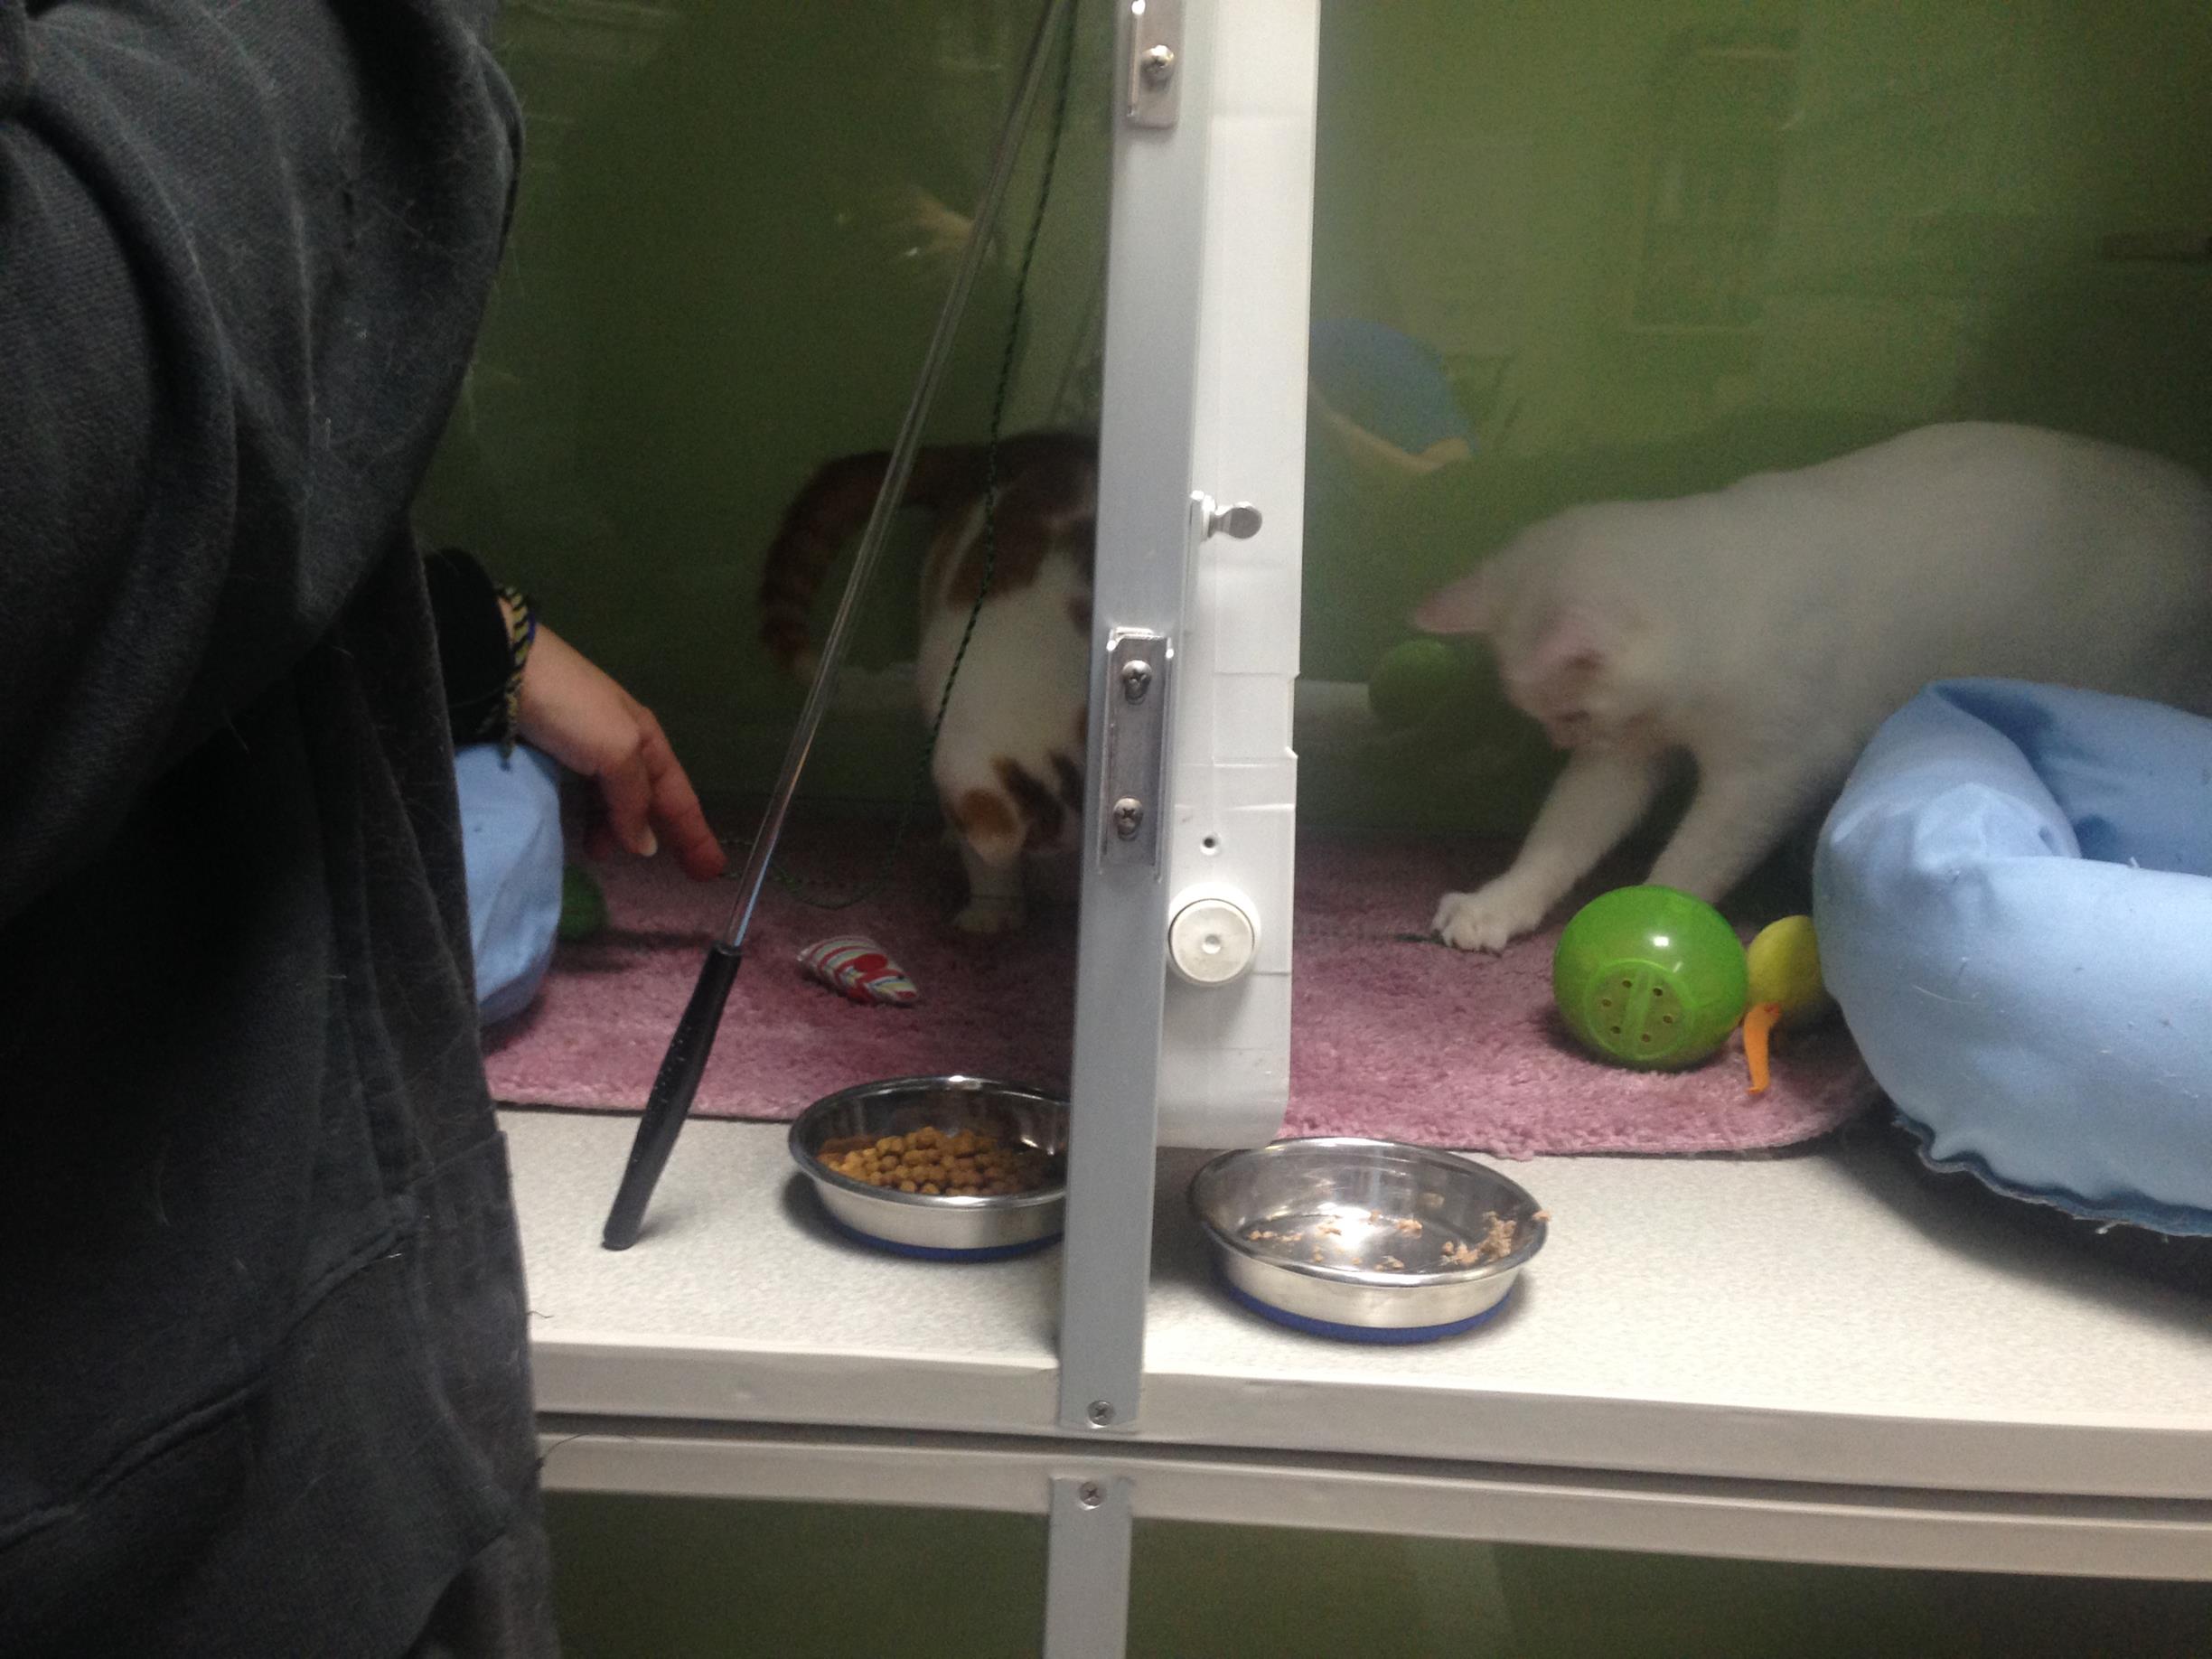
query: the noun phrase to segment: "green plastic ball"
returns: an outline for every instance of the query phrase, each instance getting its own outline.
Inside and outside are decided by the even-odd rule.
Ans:
[[[590,939],[606,925],[608,915],[604,892],[596,878],[587,870],[573,864],[564,867],[560,913],[557,927],[557,937],[567,943]]]
[[[1449,646],[1439,639],[1417,639],[1394,645],[1379,659],[1367,682],[1369,708],[1382,726],[1396,729],[1419,726],[1438,716],[1463,677],[1461,664]]]
[[[1560,1011],[1574,1036],[1600,1057],[1638,1069],[1675,1069],[1695,1064],[1717,1051],[1743,1016],[1748,1002],[1748,957],[1734,931],[1713,907],[1686,894],[1654,885],[1610,891],[1589,902],[1562,932],[1553,961],[1553,989]]]

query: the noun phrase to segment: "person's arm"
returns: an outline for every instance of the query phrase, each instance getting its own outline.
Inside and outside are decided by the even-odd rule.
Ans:
[[[499,258],[515,170],[513,100],[479,36],[490,7],[474,0],[0,0],[0,920],[96,848],[147,783],[292,666],[328,627],[372,564],[401,545],[406,511],[451,404]]]
[[[664,834],[680,866],[696,880],[722,875],[727,862],[704,816],[696,794],[656,717],[603,670],[548,628],[539,623],[520,685],[519,728],[525,740],[594,783],[599,804],[590,830],[589,848],[595,857],[606,858],[617,843],[643,857],[653,856]]]
[[[515,608],[530,602],[498,586],[476,559],[457,548],[433,552],[425,562],[441,658],[441,673],[455,745],[523,739],[593,784],[595,797],[586,845],[594,857],[606,858],[618,845],[641,857],[653,857],[663,836],[679,864],[697,880],[722,875],[727,860],[708,823],[691,783],[655,717],[623,688],[532,614],[525,624]]]

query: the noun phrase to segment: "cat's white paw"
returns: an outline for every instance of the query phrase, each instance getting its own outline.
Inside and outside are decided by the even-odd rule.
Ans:
[[[1546,905],[1500,880],[1473,893],[1448,893],[1440,901],[1432,922],[1432,931],[1453,948],[1464,951],[1500,951],[1514,939],[1534,931],[1542,920]]]
[[[953,916],[953,925],[961,932],[976,936],[998,935],[1018,931],[1024,925],[1025,911],[1020,903],[1008,903],[1002,900],[975,899]]]

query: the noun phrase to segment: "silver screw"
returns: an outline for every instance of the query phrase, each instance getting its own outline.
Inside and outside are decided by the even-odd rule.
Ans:
[[[1100,1427],[1111,1426],[1116,1419],[1116,1411],[1111,1404],[1103,1401],[1092,1401],[1088,1408],[1087,1415],[1092,1424]]]
[[[1137,836],[1143,823],[1144,811],[1141,801],[1133,797],[1123,797],[1113,803],[1111,813],[1116,833],[1122,839],[1131,839]]]
[[[1256,534],[1262,526],[1262,516],[1259,509],[1249,503],[1235,503],[1226,508],[1216,510],[1210,514],[1207,528],[1208,534],[1223,534],[1237,539],[1247,539]]]
[[[1126,700],[1132,704],[1141,703],[1152,683],[1153,672],[1149,664],[1140,659],[1126,663],[1120,672],[1120,679]]]
[[[1146,50],[1139,58],[1139,76],[1147,86],[1156,89],[1165,85],[1172,78],[1177,60],[1176,51],[1165,43],[1156,43]]]
[[[1079,1504],[1087,1509],[1094,1509],[1102,1505],[1104,1495],[1101,1486],[1096,1481],[1086,1481],[1080,1486],[1077,1495]]]

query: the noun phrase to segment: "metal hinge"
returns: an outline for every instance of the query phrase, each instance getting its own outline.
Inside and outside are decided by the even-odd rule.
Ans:
[[[1167,635],[1143,630],[1114,629],[1110,633],[1105,693],[1104,752],[1100,785],[1100,867],[1148,864],[1158,868],[1172,647]]]
[[[1183,77],[1183,0],[1128,0],[1125,117],[1131,125],[1147,127],[1172,127],[1178,118],[1180,82]]]

